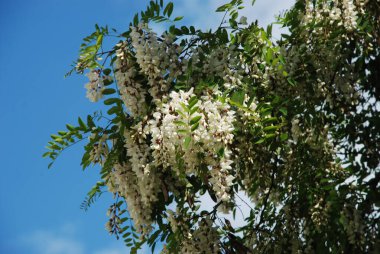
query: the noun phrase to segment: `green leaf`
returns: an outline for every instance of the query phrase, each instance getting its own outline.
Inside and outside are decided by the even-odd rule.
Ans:
[[[97,40],[96,44],[99,48],[102,43],[103,39],[103,34],[100,34],[97,39]]]
[[[172,2],[169,2],[166,6],[164,10],[163,14],[168,16],[169,17],[171,16],[173,9],[174,6]]]
[[[119,107],[117,106],[115,106],[111,108],[107,111],[107,114],[112,115],[113,114],[117,114],[119,111]]]
[[[268,127],[264,127],[263,130],[266,132],[270,132],[278,130],[281,126],[266,126]]]
[[[197,123],[196,123],[191,127],[191,131],[195,131],[199,126],[199,122]]]
[[[288,134],[286,133],[282,133],[280,136],[280,140],[282,141],[286,141],[288,138]]]
[[[193,108],[190,110],[190,115],[192,115],[196,112],[198,111],[199,107],[197,106]]]
[[[256,144],[260,144],[264,142],[266,140],[263,138],[254,143]]]
[[[294,79],[293,79],[289,77],[287,80],[290,85],[295,86],[296,85]]]
[[[92,117],[89,115],[87,117],[87,124],[89,127],[90,128],[96,127],[95,126],[95,124]]]
[[[268,124],[272,123],[277,122],[278,118],[276,117],[272,117],[268,118],[265,118],[261,121],[263,125],[264,124]]]
[[[264,107],[266,108],[262,108],[260,111],[260,112],[263,118],[264,117],[268,115],[271,115],[272,111],[272,108],[270,107]]]
[[[104,79],[103,82],[104,86],[108,86],[112,84],[113,84],[113,80],[111,79]]]
[[[78,122],[82,130],[87,130],[87,127],[83,120],[79,117],[78,118]]]
[[[153,254],[155,249],[156,243],[157,242],[154,242],[151,248],[152,252]]]
[[[126,238],[131,235],[131,232],[127,232],[121,236],[124,238]]]
[[[66,128],[71,131],[75,131],[75,127],[69,124],[66,124]]]
[[[157,231],[153,233],[150,237],[147,242],[149,243],[147,244],[152,244],[154,243],[161,232],[162,231],[158,230]]]
[[[103,95],[108,95],[113,94],[117,91],[116,90],[111,88],[106,88],[108,89],[104,89],[102,92]]]
[[[190,108],[192,108],[198,101],[197,97],[195,96],[194,96],[188,101],[189,107]]]
[[[217,155],[221,158],[224,156],[224,152],[225,150],[223,146],[222,148],[221,148],[217,151]]]
[[[268,63],[270,63],[273,58],[273,50],[270,48],[269,47],[266,53],[266,57],[265,55],[266,61]]]
[[[47,152],[46,152],[41,156],[44,158],[50,155],[52,153],[49,151]]]
[[[285,108],[280,108],[279,110],[282,114],[286,116],[288,113],[287,109]]]
[[[188,134],[189,132],[189,131],[184,129],[180,129],[176,132],[179,134]]]
[[[105,75],[109,75],[111,73],[111,69],[107,68],[108,69],[104,69],[103,72]]]
[[[181,29],[181,30],[183,33],[184,34],[189,34],[190,31],[189,30],[186,26],[182,26]]]
[[[122,101],[120,99],[116,98],[108,98],[110,99],[106,99],[104,102],[105,105],[109,105],[117,103],[122,103]]]
[[[186,117],[185,113],[179,110],[175,111],[184,118],[186,118]]]
[[[50,162],[48,165],[48,169],[50,169],[54,162],[54,161]]]
[[[134,26],[137,26],[139,22],[139,18],[138,13],[136,13],[133,19],[133,22]]]
[[[55,140],[56,139],[62,138],[61,137],[54,134],[49,135],[51,136],[51,138]]]
[[[179,16],[175,18],[174,21],[174,22],[179,21],[183,19],[183,16]]]
[[[233,93],[231,97],[231,101],[232,101],[240,105],[242,105],[244,101],[245,93],[242,91],[237,91]]]
[[[182,102],[180,102],[181,107],[182,107],[185,112],[189,112],[189,110],[187,106]]]
[[[121,230],[121,232],[124,232],[129,229],[130,226],[128,225],[126,226],[124,226]]]
[[[189,136],[185,138],[184,144],[184,148],[187,149],[188,149],[189,146],[191,141],[191,137]]]
[[[171,2],[167,5],[170,5],[167,15],[169,16],[167,17],[170,17],[173,11],[173,8],[174,6],[172,2]]]
[[[194,124],[199,122],[202,117],[203,116],[197,116],[193,118],[190,120],[190,125],[194,125]]]
[[[55,150],[61,150],[62,148],[56,144],[52,144],[54,145],[51,145],[51,149],[52,148]]]
[[[268,140],[272,139],[276,137],[276,134],[267,134],[265,137],[266,140]]]
[[[183,126],[187,126],[187,124],[185,122],[181,121],[174,121],[173,123],[177,125]]]
[[[221,6],[216,9],[216,12],[223,12],[227,10],[231,5],[232,4],[227,3],[229,4],[225,4]]]

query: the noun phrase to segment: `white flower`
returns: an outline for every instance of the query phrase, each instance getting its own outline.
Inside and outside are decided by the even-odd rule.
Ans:
[[[300,121],[298,120],[300,119],[295,118],[293,119],[292,120],[292,125],[291,130],[292,136],[295,142],[297,142],[299,137],[300,137],[301,133],[299,126]]]
[[[90,161],[95,164],[98,163],[103,166],[104,163],[109,151],[107,143],[108,135],[104,134],[106,135],[102,135],[102,136],[96,144],[94,144],[94,146],[90,153]],[[94,138],[94,134],[91,138],[90,136],[90,140]]]
[[[115,62],[115,76],[117,85],[121,95],[123,101],[131,115],[135,116],[140,115],[145,115],[147,107],[145,99],[147,92],[143,87],[143,86],[137,79],[138,72],[135,67],[135,62],[131,59],[126,57],[126,50],[119,49],[120,58],[117,58]]]
[[[150,87],[149,92],[152,97],[156,100],[159,100],[168,90],[168,84],[176,78],[182,71],[182,65],[178,58],[182,48],[173,43],[173,35],[167,34],[162,35],[164,42],[159,41],[156,34],[149,29],[146,24],[142,23],[137,27],[131,27],[131,33],[132,45],[136,51],[135,58],[136,56],[136,61],[139,65],[142,72],[147,76]],[[167,78],[163,77],[168,74]]]
[[[96,102],[103,97],[102,91],[103,93],[104,87],[103,79],[104,78],[100,77],[99,71],[95,70],[93,70],[88,73],[85,75],[89,78],[90,82],[85,85],[85,87],[87,90],[86,97],[92,102]]]
[[[186,240],[186,237],[182,243],[181,249],[181,253],[185,253],[192,254],[196,253],[215,254],[220,253],[220,241],[218,232],[216,227],[213,227],[213,221],[208,217],[201,219],[198,224],[198,228],[194,230],[194,231]]]
[[[114,193],[117,193],[125,199],[128,205],[128,210],[130,215],[134,222],[135,227],[139,233],[145,234],[151,231],[152,218],[151,217],[152,207],[150,203],[143,203],[141,191],[139,185],[139,180],[136,175],[132,170],[130,164],[115,164],[112,172],[108,176],[107,185],[110,191]]]
[[[231,153],[228,147],[232,142],[234,137],[233,133],[235,117],[234,113],[227,104],[215,99],[210,95],[205,95],[197,99],[192,88],[186,92],[182,91],[170,93],[169,98],[163,98],[169,102],[162,102],[144,130],[146,134],[152,135],[151,147],[154,160],[153,162],[156,167],[172,168],[179,175],[183,173],[190,174],[197,174],[198,165],[201,163],[199,153],[206,155],[202,162],[209,165],[211,178],[210,180],[216,193],[217,198],[226,201],[230,201],[230,186],[232,186],[233,177],[231,174],[233,161],[230,159]],[[183,158],[184,168],[178,167],[178,153]],[[222,155],[220,159],[217,155],[220,151],[224,151],[224,155]],[[193,111],[186,109],[191,103]],[[216,89],[215,94],[220,93]],[[180,171],[185,169],[185,173]],[[196,123],[192,122],[197,119]]]

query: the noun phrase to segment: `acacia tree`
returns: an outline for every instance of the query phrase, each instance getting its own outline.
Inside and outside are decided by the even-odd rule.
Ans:
[[[380,1],[329,0],[299,1],[276,20],[290,31],[276,41],[271,36],[271,25],[265,29],[238,15],[244,1],[234,0],[217,9],[227,15],[216,30],[203,31],[192,26],[177,27],[175,22],[183,17],[171,18],[173,3],[164,4],[162,0],[150,2],[146,10],[137,15],[126,32],[121,33],[98,26],[93,34],[85,38],[73,70],[88,77],[87,96],[91,102],[103,101],[107,112],[88,115],[86,121],[78,118],[78,126],[66,125],[68,129],[53,136],[45,155],[54,161],[63,150],[80,140],[87,140],[81,165],[84,169],[93,164],[100,165],[100,178],[82,205],[86,209],[104,190],[114,193],[115,202],[109,208],[109,221],[105,226],[110,233],[121,236],[134,253],[145,243],[153,248],[161,241],[162,253],[357,253],[380,252],[379,217],[380,103]],[[220,220],[221,213],[236,213],[240,208],[235,204],[241,192],[252,200],[243,227],[235,227],[227,220]],[[170,26],[161,36],[148,27],[150,22],[169,22]],[[118,37],[118,43],[108,50],[102,50],[103,39]],[[198,204],[205,194],[213,203],[212,209],[202,210]]]

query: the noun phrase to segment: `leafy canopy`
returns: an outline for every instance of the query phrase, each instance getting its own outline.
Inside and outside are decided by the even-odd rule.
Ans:
[[[115,201],[108,210],[109,220],[105,226],[110,233],[122,238],[134,254],[145,243],[154,250],[158,242],[164,253],[375,253],[380,251],[379,219],[380,103],[380,1],[326,0],[298,1],[276,21],[290,31],[274,41],[271,34],[272,24],[264,29],[256,22],[250,23],[238,13],[243,7],[243,0],[234,0],[217,8],[226,15],[217,29],[204,31],[192,26],[177,26],[182,17],[172,17],[174,4],[161,1],[150,1],[146,10],[135,16],[127,31],[120,33],[113,29],[96,26],[95,32],[85,38],[72,72],[88,75],[87,96],[91,102],[102,102],[108,110],[95,112],[51,136],[45,156],[52,159],[51,165],[62,151],[81,140],[86,140],[82,162],[83,169],[95,164],[100,166],[100,180],[89,192],[81,207],[86,209],[104,192],[108,191],[114,194]],[[224,217],[223,213],[235,214],[246,210],[244,226],[238,226]],[[152,22],[168,22],[169,28],[160,36],[149,27]],[[115,36],[118,40],[113,47],[105,51],[102,46],[105,39],[111,41]],[[237,204],[243,195],[252,201],[244,203],[244,209]],[[207,210],[201,200],[210,200],[211,206]]]

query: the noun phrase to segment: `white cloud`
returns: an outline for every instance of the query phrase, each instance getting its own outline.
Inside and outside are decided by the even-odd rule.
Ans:
[[[108,246],[104,248],[98,250],[92,251],[88,250],[91,248],[90,243],[85,242],[80,240],[80,239],[77,235],[78,228],[75,224],[71,223],[67,223],[61,227],[56,230],[37,230],[33,232],[28,235],[24,235],[21,239],[21,243],[28,247],[31,251],[31,253],[46,254],[85,254],[89,253],[96,254],[123,254],[129,251],[126,247],[117,245]]]
[[[94,252],[93,254],[124,254],[126,253],[126,249],[114,248],[111,247],[111,248],[99,250]]]
[[[67,236],[58,234],[53,232],[43,230],[39,230],[34,232],[23,241],[37,253],[44,254],[84,254],[84,248],[83,244],[74,239]]]

